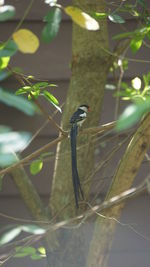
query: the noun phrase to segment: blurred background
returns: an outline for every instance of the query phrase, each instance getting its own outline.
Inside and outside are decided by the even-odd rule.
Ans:
[[[117,225],[117,229],[109,259],[109,267],[142,267],[150,267],[150,215],[149,211],[150,201],[148,194],[144,194],[127,202],[119,223]],[[13,58],[11,65],[13,67],[20,67],[25,74],[34,76],[38,79],[43,81],[45,80],[58,85],[50,90],[58,98],[60,105],[64,104],[71,74],[70,65],[71,61],[72,41],[72,22],[64,13],[60,29],[56,38],[49,44],[40,43],[40,47],[36,53],[32,55],[25,55],[19,52]],[[11,178],[11,175],[6,175],[4,179],[2,191],[0,193],[0,212],[10,216],[25,219],[31,219],[31,216],[23,202]],[[27,116],[15,109],[0,103],[0,124],[11,126],[13,130],[23,130],[35,133],[43,124],[46,119],[38,115],[31,117]],[[46,159],[42,172],[35,176],[30,175],[28,163],[26,167],[27,172],[30,176],[44,203],[48,204],[54,165],[55,148],[49,151],[52,153],[51,161]],[[39,38],[44,25],[43,18],[47,12],[48,7],[42,0],[36,0],[30,12],[23,23],[23,27],[32,30]],[[4,23],[0,23],[0,30],[1,40],[4,41],[9,37],[16,27],[30,1],[28,0],[14,0],[5,2],[16,6],[16,16],[11,20]],[[23,152],[23,156],[27,155],[57,137],[57,130],[48,123],[47,125],[34,140],[30,146]],[[115,99],[111,90],[106,90],[104,98],[103,111],[100,120],[100,124],[108,123],[114,120],[114,115]],[[125,71],[124,78],[126,82],[137,76],[141,77],[141,73],[147,73],[150,69],[150,63],[140,63],[133,61],[129,61],[128,69]],[[103,185],[100,189],[99,198],[102,200],[106,192],[108,182],[107,178],[114,169],[118,160],[121,156],[121,150],[119,154],[115,155],[113,159],[108,165],[107,171],[102,171],[95,176],[94,184],[96,185],[100,175],[105,178]],[[34,267],[46,266],[45,260],[32,261],[26,257],[22,259],[11,259],[5,265],[11,267],[19,266]],[[108,21],[109,44],[112,51],[114,44],[111,40],[111,37],[116,34],[122,32],[122,27]],[[12,76],[4,82],[2,82],[0,86],[14,93],[20,86]],[[106,142],[105,137],[103,144],[96,152],[96,162],[101,157],[103,158],[106,152],[112,146],[111,141]],[[143,162],[140,172],[135,181],[135,186],[146,177],[149,172],[149,163]],[[150,59],[148,48],[142,47],[137,53],[135,58],[140,59]],[[131,31],[135,28],[137,22],[133,18],[126,16],[128,30]],[[0,226],[2,227],[8,224],[16,223],[13,220],[0,216]],[[53,107],[44,102],[43,103],[48,111],[51,115],[55,111]],[[111,72],[108,77],[107,83],[111,85],[114,81]],[[61,119],[61,114],[56,114],[55,119],[59,124]],[[68,5],[72,1],[67,0],[59,2],[63,5]],[[94,195],[98,187],[93,186],[91,195]],[[86,226],[87,230],[85,235],[88,235],[90,226]],[[128,57],[133,58],[132,54],[128,53]],[[120,107],[123,111],[124,104]]]

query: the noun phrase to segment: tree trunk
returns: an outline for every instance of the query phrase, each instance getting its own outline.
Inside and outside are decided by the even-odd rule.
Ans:
[[[85,30],[74,24],[73,25],[72,50],[72,74],[62,118],[62,129],[67,130],[70,128],[69,121],[72,114],[81,104],[86,104],[90,106],[91,111],[88,116],[87,120],[83,126],[84,128],[88,127],[97,126],[99,122],[106,80],[109,69],[109,64],[108,55],[103,51],[103,47],[108,48],[108,37],[106,20],[101,20],[100,25],[100,30],[95,32]],[[61,142],[57,147],[55,166],[50,200],[49,205],[51,212],[55,218],[61,220],[69,218],[80,212],[85,207],[80,208],[78,212],[76,211],[73,192],[71,167],[70,138]],[[84,251],[87,243],[83,236],[84,229],[72,230],[64,230],[57,232],[56,237],[49,238],[48,246],[50,262],[49,266],[63,266],[67,267],[74,266],[84,266],[86,257]],[[84,181],[87,175],[92,172],[94,161],[94,147],[90,134],[85,134],[78,137],[78,148],[77,152],[78,164],[78,170],[85,196],[88,199],[90,183],[84,187]],[[92,1],[82,0],[78,1],[74,0],[73,4],[89,14],[91,10],[102,12],[105,12],[105,2],[98,0]],[[87,237],[85,232],[84,237]]]
[[[99,121],[105,86],[107,74],[108,74],[108,57],[101,48],[104,47],[108,47],[108,38],[106,20],[102,20],[100,24],[100,30],[95,32],[85,30],[76,25],[73,24],[72,51],[72,74],[62,119],[62,129],[70,129],[69,121],[72,114],[80,104],[89,104],[91,111],[88,116],[88,118],[83,127],[97,126]],[[70,140],[68,139],[60,143],[57,147],[57,151],[51,196],[50,205],[53,214],[60,212],[59,213],[59,218],[63,219],[71,216],[75,214],[75,209],[72,184],[70,153]],[[92,141],[90,135],[85,135],[77,139],[79,148],[77,153],[79,174],[83,185],[84,180],[88,173],[92,171],[94,159],[94,147],[91,142]],[[99,0],[93,1],[82,0],[72,3],[88,13],[92,10],[104,12],[105,10],[105,6],[104,2]],[[88,186],[84,187],[85,195],[88,199],[90,184]],[[67,207],[63,209],[65,205]],[[61,212],[62,208],[64,212]]]

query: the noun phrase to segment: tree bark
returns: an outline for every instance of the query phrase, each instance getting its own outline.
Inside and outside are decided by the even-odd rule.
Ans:
[[[87,127],[97,126],[99,122],[100,114],[103,98],[107,74],[109,68],[108,57],[101,48],[104,47],[108,47],[108,37],[106,20],[102,20],[100,24],[100,30],[95,32],[85,30],[76,25],[73,24],[72,51],[72,74],[66,101],[62,119],[62,128],[66,130],[70,129],[69,121],[72,114],[81,104],[89,104],[91,111],[88,116],[88,118],[83,127]],[[69,138],[61,142],[57,147],[57,152],[55,164],[55,168],[52,187],[50,203],[49,203],[52,213],[54,214],[59,212],[59,218],[62,219],[75,215],[75,207],[73,194],[70,155],[70,141]],[[91,138],[90,134],[84,135],[79,137],[78,142],[79,149],[77,153],[79,175],[81,179],[81,183],[83,183],[84,179],[88,173],[92,171],[94,159],[94,147],[91,142]],[[96,0],[91,2],[91,1],[84,0],[80,1],[74,0],[73,4],[89,14],[91,10],[105,12],[105,5],[103,1]],[[88,198],[90,184],[88,184],[84,190],[86,198]],[[64,212],[61,212],[62,208]]]
[[[38,221],[48,221],[48,215],[38,193],[37,192],[31,181],[27,175],[23,167],[21,166],[18,167],[14,169],[12,169],[11,174],[20,194],[25,204],[31,213],[34,219]]]
[[[108,37],[106,20],[102,20],[100,24],[100,30],[95,32],[85,30],[74,24],[73,23],[72,44],[72,61],[71,66],[72,74],[62,118],[62,130],[70,130],[69,120],[72,114],[81,104],[85,104],[89,105],[91,110],[85,123],[83,126],[84,128],[89,127],[98,126],[100,117],[106,80],[109,69],[109,56],[103,51],[103,47],[108,47]],[[85,207],[83,206],[76,211],[73,192],[71,168],[70,137],[62,141],[57,147],[55,166],[50,200],[49,205],[52,215],[58,220],[70,218],[80,212]],[[49,266],[66,266],[64,267],[84,266],[85,260],[85,254],[83,257],[86,242],[83,238],[83,232],[85,229],[75,231],[71,229],[72,230],[64,230],[57,232],[57,235],[49,238],[48,242],[49,258],[50,259]],[[77,155],[78,161],[78,170],[82,185],[87,175],[92,172],[94,161],[94,146],[91,138],[91,134],[87,133],[79,136],[77,141],[78,145]],[[105,4],[103,0],[97,0],[93,1],[81,0],[80,1],[74,0],[73,5],[78,7],[84,11],[90,14],[91,10],[102,12],[105,12]],[[85,198],[88,198],[90,187],[90,183],[83,188]]]

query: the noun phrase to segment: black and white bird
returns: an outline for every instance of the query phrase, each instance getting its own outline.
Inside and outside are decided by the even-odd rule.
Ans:
[[[87,105],[81,105],[75,112],[72,116],[70,120],[70,122],[72,125],[70,134],[71,144],[71,150],[72,168],[72,176],[75,199],[76,207],[77,209],[79,206],[78,201],[80,198],[84,199],[84,195],[82,190],[78,173],[77,165],[77,161],[76,144],[76,140],[79,126],[81,127],[87,116],[89,110],[89,106]]]

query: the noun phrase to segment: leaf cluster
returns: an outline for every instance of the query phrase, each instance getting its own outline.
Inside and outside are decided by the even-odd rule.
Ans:
[[[144,115],[150,111],[150,71],[147,75],[143,75],[142,81],[139,77],[134,78],[131,82],[131,83],[130,87],[127,83],[123,82],[122,85],[121,83],[122,89],[117,95],[121,97],[123,101],[124,100],[129,100],[133,103],[128,106],[127,107],[121,115],[118,121],[116,126],[117,130],[124,130],[136,124]]]
[[[16,254],[13,256],[16,258],[20,258],[27,257],[27,256],[31,258],[33,260],[39,260],[43,258],[44,257],[46,257],[46,252],[44,247],[35,248],[31,246],[25,246],[27,247],[20,246],[16,246],[18,247],[15,247]]]
[[[20,88],[16,91],[16,95],[22,95],[27,94],[29,100],[36,99],[38,99],[39,96],[42,96],[47,100],[61,112],[61,108],[59,106],[59,102],[54,95],[47,90],[47,87],[56,87],[57,85],[46,82],[39,82],[34,84],[33,84],[26,86],[24,86]]]

